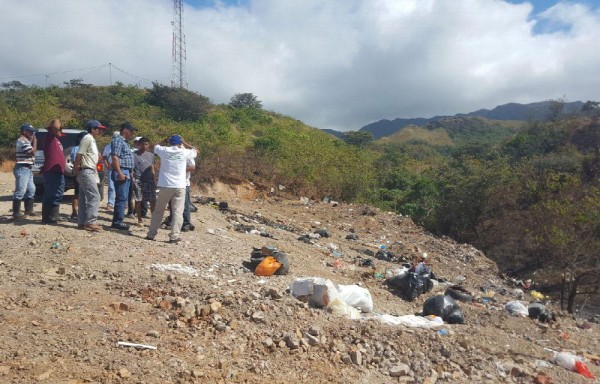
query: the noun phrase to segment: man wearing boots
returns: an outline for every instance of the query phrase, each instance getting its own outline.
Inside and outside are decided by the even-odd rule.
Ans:
[[[98,187],[99,182],[100,182],[96,166],[98,162],[99,156],[98,150],[95,139],[100,133],[100,129],[107,129],[96,120],[91,120],[86,123],[87,134],[82,138],[79,147],[75,160],[74,170],[76,178],[79,184],[79,198],[78,227],[89,231],[96,232],[102,231],[102,227],[96,223],[98,216],[98,212],[100,201],[100,193]]]
[[[20,218],[25,215],[34,216],[33,205],[36,188],[34,183],[32,170],[35,160],[35,153],[37,149],[37,140],[35,136],[36,129],[30,123],[25,123],[20,128],[21,134],[16,143],[16,163],[13,172],[15,179],[15,190],[13,196],[13,218]],[[21,213],[21,201],[23,201],[25,213]]]
[[[42,206],[42,223],[49,224],[56,224],[59,220],[60,202],[62,202],[65,186],[65,180],[64,175],[66,163],[66,159],[63,151],[63,147],[59,139],[62,135],[62,126],[59,119],[54,119],[49,124],[47,128],[48,131],[44,138],[43,144],[44,156],[44,164],[40,170],[43,177],[44,192]]]

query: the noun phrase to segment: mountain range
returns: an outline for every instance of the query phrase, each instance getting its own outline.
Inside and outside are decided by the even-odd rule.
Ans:
[[[555,114],[563,115],[567,115],[579,112],[584,103],[580,101],[562,103],[551,100],[527,104],[511,103],[498,106],[492,109],[482,109],[465,114],[457,114],[453,116],[437,116],[429,118],[397,118],[393,120],[384,119],[368,124],[358,130],[372,133],[374,139],[380,138],[392,135],[405,127],[412,125],[422,127],[427,126],[431,127],[437,125],[432,123],[452,118],[473,117],[482,117],[491,120],[510,121],[549,121]],[[343,136],[343,132],[328,129],[324,129],[324,131],[339,138]]]

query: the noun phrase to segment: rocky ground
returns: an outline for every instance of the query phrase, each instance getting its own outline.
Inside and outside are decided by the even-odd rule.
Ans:
[[[107,230],[98,234],[78,230],[75,224],[67,221],[54,226],[40,225],[39,217],[16,221],[10,220],[10,196],[14,182],[10,173],[1,173],[0,186],[2,190],[0,236],[0,382],[13,383],[165,383],[169,382],[228,383],[321,383],[325,382],[346,383],[585,383],[594,381],[552,364],[553,354],[544,348],[596,355],[600,354],[599,326],[560,315],[554,324],[542,324],[528,318],[510,316],[502,309],[514,290],[500,277],[494,264],[471,246],[432,236],[406,218],[367,207],[259,196],[250,184],[233,186],[218,183],[195,194],[227,201],[231,210],[222,213],[212,204],[199,204],[193,217],[197,230],[183,234],[184,241],[176,245],[167,243],[167,232],[162,230],[154,243],[144,240],[146,228],[132,227],[130,234],[109,230],[110,212],[101,209],[101,222]],[[443,325],[444,332],[384,324],[375,320],[348,320],[294,299],[287,289],[297,277],[320,276],[341,284],[359,284],[371,291],[375,312],[398,315],[419,313],[426,298],[445,291],[447,284],[438,284],[432,291],[408,303],[389,291],[382,277],[399,267],[398,263],[374,259],[371,255],[383,244],[408,261],[426,252],[435,274],[451,283],[460,282],[477,296],[495,296],[460,304],[465,314],[465,325]],[[257,277],[245,267],[253,247],[273,246],[289,255],[291,273],[283,276]],[[326,228],[331,237],[302,242],[299,236]],[[598,378],[600,368],[588,359],[587,365]],[[122,346],[119,342],[143,344],[154,348]],[[373,260],[374,266],[361,266],[367,258]],[[65,205],[61,211],[66,215],[71,209]],[[352,232],[358,240],[345,239]],[[527,292],[524,301],[533,300]]]

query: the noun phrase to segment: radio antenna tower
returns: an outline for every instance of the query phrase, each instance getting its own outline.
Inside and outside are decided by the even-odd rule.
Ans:
[[[173,19],[172,24],[173,28],[172,47],[172,73],[171,86],[187,89],[188,87],[186,68],[186,52],[185,35],[183,29],[183,0],[173,0]]]

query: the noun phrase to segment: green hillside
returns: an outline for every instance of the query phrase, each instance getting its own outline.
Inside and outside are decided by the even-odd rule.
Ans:
[[[473,244],[497,261],[500,267],[520,276],[543,275],[546,290],[562,284],[568,309],[572,312],[577,292],[600,292],[600,126],[600,102],[586,102],[580,113],[550,122],[500,122],[477,117],[452,117],[421,127],[408,127],[388,138],[374,141],[368,132],[347,132],[339,139],[290,117],[263,110],[255,97],[238,98],[230,105],[214,105],[204,96],[183,90],[157,85],[148,90],[119,84],[108,87],[96,87],[72,81],[66,87],[28,88],[15,83],[4,85],[0,92],[0,142],[4,159],[12,156],[14,142],[23,121],[43,128],[52,118],[60,118],[66,127],[81,127],[87,119],[97,119],[114,130],[123,121],[130,121],[155,143],[176,132],[200,148],[199,181],[228,178],[249,180],[266,189],[283,185],[295,195],[320,197],[326,195],[347,202],[369,203],[408,216],[434,233]],[[98,141],[102,144],[109,140],[108,133]]]

